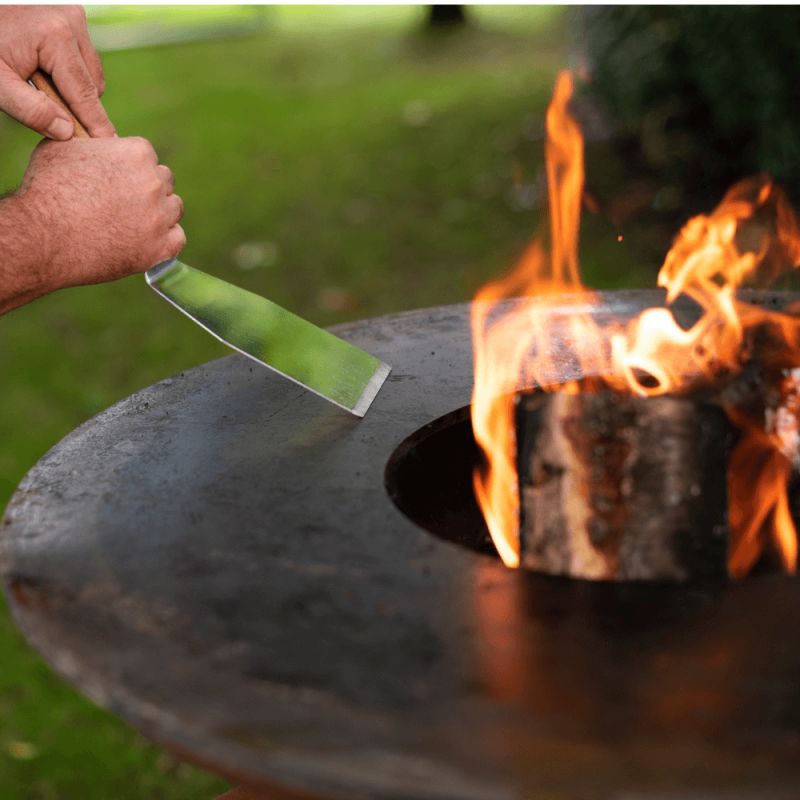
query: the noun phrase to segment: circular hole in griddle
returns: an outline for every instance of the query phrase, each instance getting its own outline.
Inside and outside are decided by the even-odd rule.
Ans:
[[[391,456],[385,471],[385,485],[389,495],[397,507],[415,523],[432,534],[482,553],[497,555],[473,492],[473,472],[480,459],[480,452],[473,436],[469,406],[456,410],[431,422],[404,440]]]

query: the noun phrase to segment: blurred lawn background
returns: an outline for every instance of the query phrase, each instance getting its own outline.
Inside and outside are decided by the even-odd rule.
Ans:
[[[177,187],[186,202],[184,260],[270,298],[320,324],[469,299],[484,280],[511,266],[537,227],[543,206],[543,116],[557,70],[577,63],[568,10],[548,7],[472,7],[466,29],[435,33],[424,30],[425,8],[203,7],[89,8],[108,76],[105,104],[121,135],[147,136],[177,176]],[[140,387],[226,353],[224,348],[155,296],[138,276],[115,284],[70,290],[45,298],[0,319],[0,368],[4,377],[0,409],[0,509],[31,464],[75,426]],[[101,800],[211,798],[225,783],[172,758],[62,684],[24,643],[0,608],[0,797],[12,800]],[[617,242],[618,229],[601,214],[585,221],[582,255],[587,283],[600,287],[650,285],[670,232],[644,228]],[[11,190],[19,182],[37,137],[6,118],[0,119],[0,190]],[[589,147],[588,170],[601,183],[613,184],[624,173],[598,136]]]

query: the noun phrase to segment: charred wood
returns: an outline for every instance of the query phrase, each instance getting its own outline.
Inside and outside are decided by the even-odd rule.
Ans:
[[[725,577],[728,551],[726,467],[734,433],[722,410],[716,405],[683,397],[640,398],[603,390],[591,392],[520,395],[517,408],[518,469],[520,480],[520,541],[522,566],[547,573],[602,580],[681,580]]]

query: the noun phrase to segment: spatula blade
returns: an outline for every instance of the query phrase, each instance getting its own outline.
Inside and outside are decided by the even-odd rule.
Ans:
[[[154,267],[145,276],[152,288],[203,328],[225,344],[359,417],[363,417],[392,369],[377,358],[260,296],[175,260]]]

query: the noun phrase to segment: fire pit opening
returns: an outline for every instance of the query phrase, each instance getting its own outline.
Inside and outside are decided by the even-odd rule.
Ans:
[[[466,405],[429,423],[404,440],[393,453],[386,466],[384,478],[388,494],[398,508],[412,521],[433,535],[485,554],[497,555],[487,527],[474,495],[473,484],[473,472],[480,462],[480,452],[473,435],[470,417],[470,407]]]
[[[453,411],[425,425],[402,442],[392,454],[385,469],[384,480],[388,494],[397,507],[416,524],[433,535],[483,554],[498,556],[475,496],[472,477],[481,460],[481,454],[474,437],[470,419],[470,407],[466,406]],[[702,483],[702,500],[688,495],[680,506],[690,510],[683,512],[691,521],[694,552],[690,558],[698,561],[688,573],[676,579],[718,579],[724,576],[724,553],[716,553],[713,560],[708,555],[718,548],[719,520],[706,519],[710,496],[725,492],[719,480],[724,474],[723,464],[709,463],[699,467],[698,478]],[[542,428],[545,417],[541,412],[552,396],[535,392],[518,398],[518,419],[521,434],[528,425],[527,443],[519,457],[523,476],[522,513],[530,515],[538,513],[525,488],[525,463],[536,461],[536,454],[530,451],[530,442],[540,443],[541,435],[536,429]],[[539,555],[524,560],[523,566],[531,571],[585,578],[610,577],[591,574],[564,566],[553,569]],[[651,509],[639,509],[641,518],[635,527],[648,528],[647,517],[661,519],[666,511],[659,508],[660,487],[654,486],[649,496],[642,492]],[[780,563],[768,548],[751,573],[756,576],[780,571]],[[800,518],[800,481],[794,479],[789,486],[790,512],[796,523]],[[648,568],[639,574],[628,574],[623,571],[612,579],[625,581],[630,578],[648,580]],[[723,440],[716,420],[704,422],[713,440]],[[649,400],[641,403],[643,409],[652,405],[657,417],[662,411],[655,408],[665,400]],[[656,569],[652,580],[671,579],[670,571]],[[686,438],[690,444],[699,434],[699,429]],[[546,528],[551,534],[554,529],[551,520],[546,520]],[[658,419],[649,421],[645,427],[652,430]],[[709,536],[705,538],[700,528],[708,528]],[[653,448],[654,442],[648,442],[645,447]],[[681,558],[687,557],[682,547]]]

